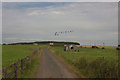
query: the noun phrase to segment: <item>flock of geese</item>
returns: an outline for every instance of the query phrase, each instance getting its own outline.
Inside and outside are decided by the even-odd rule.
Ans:
[[[74,31],[71,30],[69,31],[65,31],[59,32],[55,32],[55,36],[60,36],[58,35],[65,34],[72,33]]]

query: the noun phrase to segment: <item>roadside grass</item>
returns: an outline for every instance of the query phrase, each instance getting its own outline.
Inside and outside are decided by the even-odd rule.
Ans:
[[[42,52],[42,49],[38,51],[38,54],[33,57],[30,64],[28,63],[26,67],[28,69],[25,69],[23,74],[20,76],[18,77],[21,78],[36,78],[36,75],[39,64],[40,60],[40,56]]]
[[[81,48],[80,46],[79,51],[80,52],[74,52],[66,51],[66,52],[62,49],[64,48],[60,46],[56,47],[58,46],[53,47],[55,46],[51,47],[52,50],[55,50],[51,52],[53,53],[57,56],[64,60],[64,61],[72,66],[76,71],[77,72],[81,75],[82,75],[88,78],[117,78],[118,76],[118,52],[115,47],[105,47],[105,49],[99,49],[85,48]]]
[[[2,45],[0,45],[0,80],[2,77]]]

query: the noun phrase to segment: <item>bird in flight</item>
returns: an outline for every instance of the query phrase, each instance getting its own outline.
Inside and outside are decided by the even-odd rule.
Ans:
[[[57,32],[55,32],[55,37],[57,34]]]

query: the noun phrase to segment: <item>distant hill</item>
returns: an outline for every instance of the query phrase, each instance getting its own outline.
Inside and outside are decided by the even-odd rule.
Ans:
[[[39,41],[35,42],[25,42],[13,43],[7,44],[10,45],[31,45],[35,44],[42,45],[43,44],[44,45],[45,44],[46,45],[50,43],[54,43],[54,45],[60,45],[69,44],[80,45],[80,43],[76,42],[67,42],[61,41],[63,42],[53,41]]]

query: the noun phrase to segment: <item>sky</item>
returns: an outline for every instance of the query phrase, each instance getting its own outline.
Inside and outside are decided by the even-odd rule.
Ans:
[[[59,41],[69,41],[78,42],[82,45],[103,45],[104,42],[106,46],[114,46],[118,45],[118,3],[116,2],[36,2],[3,2],[2,5],[2,42],[5,43],[21,42],[40,41],[46,41],[50,40]],[[66,34],[62,34],[58,36],[54,36],[55,32],[68,31],[70,30],[74,31]]]
[[[0,43],[2,43],[2,3],[0,1]],[[0,48],[1,50],[1,46]]]
[[[0,0],[3,2],[118,2],[120,0]]]

